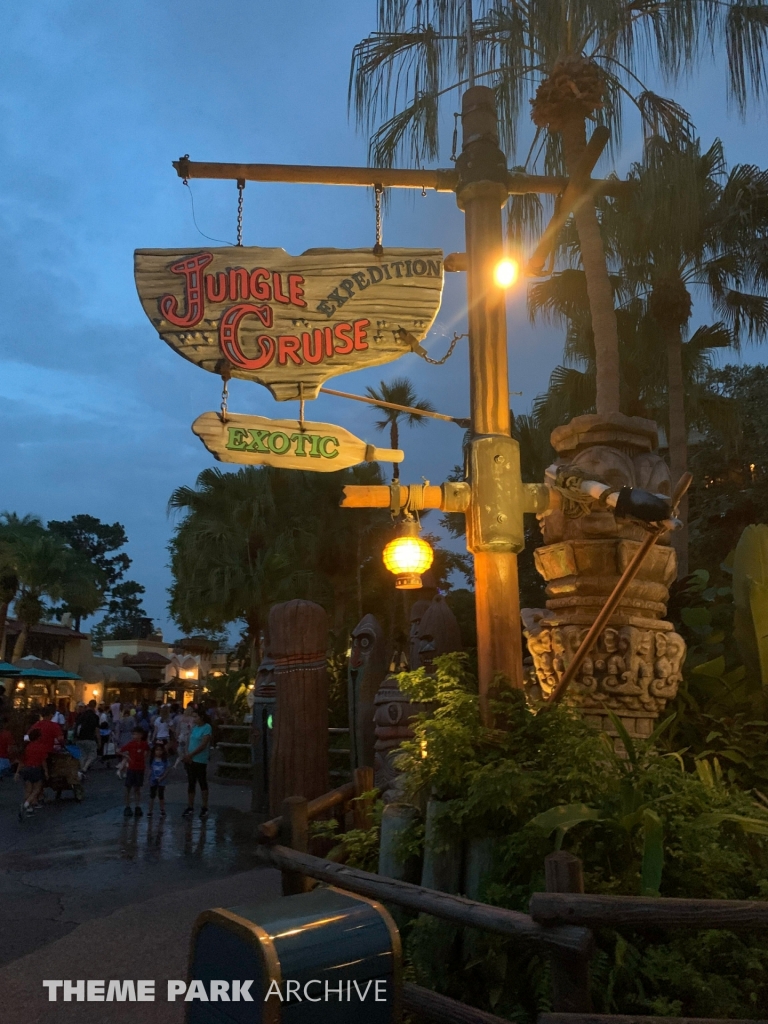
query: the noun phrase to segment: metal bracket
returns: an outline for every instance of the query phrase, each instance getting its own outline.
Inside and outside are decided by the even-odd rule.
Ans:
[[[525,497],[521,477],[519,447],[517,440],[505,435],[489,435],[475,438],[470,442],[468,452],[468,474],[471,486],[472,500],[466,515],[468,548],[473,553],[486,551],[505,552],[518,552],[524,548],[523,514],[525,506]]]

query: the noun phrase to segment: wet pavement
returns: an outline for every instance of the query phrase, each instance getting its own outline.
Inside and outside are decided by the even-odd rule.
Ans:
[[[152,930],[152,900],[157,900],[165,915],[173,914],[174,893],[183,905],[185,890],[256,868],[254,835],[255,823],[249,812],[250,789],[211,783],[211,811],[207,820],[180,818],[186,803],[186,780],[179,769],[167,789],[167,817],[161,818],[157,804],[153,818],[146,814],[141,819],[123,818],[123,788],[113,769],[96,768],[88,775],[85,800],[79,804],[66,793],[61,800],[47,804],[23,822],[16,820],[21,786],[8,779],[0,784],[0,967],[56,942],[81,925],[135,904],[143,904],[149,935]]]

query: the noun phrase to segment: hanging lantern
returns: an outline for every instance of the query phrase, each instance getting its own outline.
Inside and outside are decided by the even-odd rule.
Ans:
[[[434,557],[434,553],[430,545],[419,536],[420,526],[418,522],[412,519],[407,519],[401,524],[399,535],[387,544],[383,552],[383,560],[386,568],[396,575],[396,589],[417,589],[422,587],[421,575],[431,567]]]

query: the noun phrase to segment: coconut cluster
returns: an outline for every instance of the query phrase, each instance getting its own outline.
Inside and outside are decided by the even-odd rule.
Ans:
[[[570,56],[557,62],[551,73],[539,86],[532,104],[532,119],[537,126],[560,130],[570,121],[587,117],[603,106],[604,83],[600,67],[592,61],[579,56]]]

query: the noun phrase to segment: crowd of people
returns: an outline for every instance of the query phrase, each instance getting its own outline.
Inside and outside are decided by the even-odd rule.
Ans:
[[[153,704],[146,702],[135,704],[115,702],[108,706],[92,700],[87,704],[80,702],[72,712],[66,713],[50,704],[28,716],[22,742],[16,742],[7,717],[0,708],[0,778],[12,775],[24,784],[24,796],[19,809],[19,820],[32,815],[41,806],[43,791],[54,759],[65,751],[80,762],[77,777],[81,783],[97,761],[108,764],[118,759],[117,775],[123,782],[125,793],[124,817],[143,816],[143,793],[147,772],[149,777],[149,804],[147,813],[152,816],[157,799],[161,816],[165,816],[165,787],[172,771],[183,766],[187,776],[187,804],[182,816],[188,818],[194,814],[196,790],[200,788],[200,818],[205,819],[208,813],[208,789],[207,768],[215,738],[214,728],[228,719],[227,707],[213,702],[190,704],[184,709],[177,703]]]

